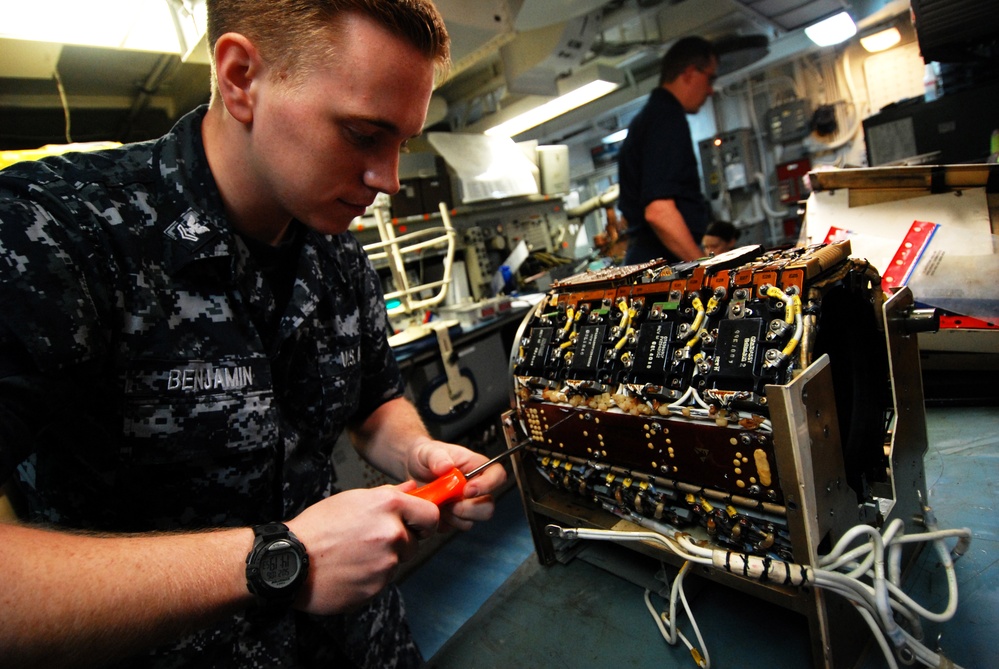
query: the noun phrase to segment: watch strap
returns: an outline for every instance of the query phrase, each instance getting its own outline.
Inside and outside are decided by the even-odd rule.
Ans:
[[[292,534],[286,524],[274,522],[276,523],[269,523],[253,526],[253,530],[255,537],[261,537],[280,538]]]

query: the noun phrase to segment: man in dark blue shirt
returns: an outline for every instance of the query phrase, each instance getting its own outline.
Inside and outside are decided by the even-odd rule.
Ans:
[[[645,106],[633,120],[619,155],[620,209],[628,224],[628,245],[624,261],[630,265],[663,257],[671,261],[692,260],[702,256],[699,242],[711,217],[710,207],[701,192],[698,168],[686,115],[696,113],[712,93],[718,65],[717,55],[711,43],[699,37],[687,37],[676,42],[663,57],[659,87],[652,91]]]

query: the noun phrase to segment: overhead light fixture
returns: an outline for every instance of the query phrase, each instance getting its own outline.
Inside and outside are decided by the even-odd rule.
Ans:
[[[500,123],[484,131],[486,135],[495,136],[513,137],[541,124],[611,93],[624,83],[623,73],[615,69],[603,66],[591,67],[558,82],[559,96]]]
[[[614,144],[624,140],[628,136],[629,128],[623,128],[604,137],[601,140],[603,144]]]
[[[822,47],[838,44],[854,36],[857,32],[857,27],[851,16],[846,12],[841,12],[807,27],[804,31],[807,37],[815,44]]]
[[[181,3],[147,0],[33,0],[29,2],[4,2],[4,17],[0,25],[0,37],[20,40],[179,54],[186,57],[204,34],[207,14],[205,0]]]
[[[900,43],[901,39],[901,33],[897,27],[893,26],[878,32],[860,37],[860,42],[865,50],[872,53],[886,50]]]

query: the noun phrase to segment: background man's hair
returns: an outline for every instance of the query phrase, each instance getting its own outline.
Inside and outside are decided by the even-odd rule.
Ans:
[[[673,44],[662,58],[659,84],[669,83],[675,80],[691,65],[703,70],[709,67],[713,58],[717,58],[717,53],[712,43],[703,38],[695,36],[682,38]]]

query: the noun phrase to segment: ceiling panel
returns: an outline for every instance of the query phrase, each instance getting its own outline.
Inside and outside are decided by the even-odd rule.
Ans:
[[[652,70],[666,45],[684,34],[700,34],[710,38],[765,32],[772,40],[780,30],[791,31],[845,7],[844,0],[587,0],[436,0],[451,34],[454,66],[450,78],[437,95],[455,110],[451,126],[461,128],[502,105],[509,105],[499,50],[515,48],[525,32],[517,28],[517,21],[547,21],[541,9],[547,7],[547,16],[562,21],[598,6],[602,9],[601,34],[587,58],[608,65],[619,66],[640,77],[648,66]],[[57,71],[63,82],[71,114],[74,141],[103,140],[127,141],[157,136],[180,115],[208,99],[210,72],[205,58],[182,61],[178,56],[57,45],[33,46],[0,39],[0,148],[33,148],[44,143],[64,141],[66,121],[53,75]],[[883,4],[888,0],[854,0],[854,4]]]
[[[780,29],[788,32],[801,28],[846,9],[847,5],[845,0],[735,0],[751,12],[771,22]]]

